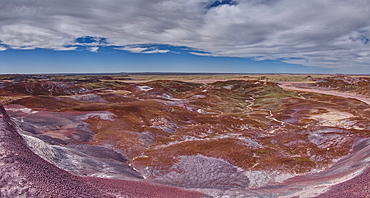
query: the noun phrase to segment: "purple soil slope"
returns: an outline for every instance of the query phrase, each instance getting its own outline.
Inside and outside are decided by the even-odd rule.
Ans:
[[[177,188],[153,184],[145,182],[118,180],[75,176],[51,164],[32,152],[24,143],[23,138],[18,134],[16,124],[10,118],[0,103],[0,197],[100,197],[192,197],[204,197],[204,195],[199,193],[182,190]]]
[[[360,175],[352,179],[334,186],[330,188],[330,190],[325,193],[318,196],[316,197],[319,198],[361,198],[370,197],[370,168],[366,170]]]

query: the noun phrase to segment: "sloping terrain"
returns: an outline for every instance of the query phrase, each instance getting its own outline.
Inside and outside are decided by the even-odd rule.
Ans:
[[[176,188],[157,185],[144,182],[121,180],[112,180],[99,178],[81,177],[76,176],[58,168],[40,157],[31,151],[26,145],[25,141],[18,132],[17,125],[10,118],[1,104],[0,106],[0,144],[1,150],[0,173],[0,196],[3,197],[100,197],[192,197],[204,197],[202,194],[184,191]]]
[[[295,92],[282,89],[276,83],[254,80],[240,80],[218,81],[206,84],[168,80],[160,80],[136,83],[127,83],[111,81],[88,82],[75,80],[74,85],[85,91],[72,93],[62,90],[47,92],[26,92],[14,89],[14,84],[8,82],[2,84],[1,92],[14,99],[7,102],[6,108],[16,124],[20,127],[19,132],[30,149],[49,163],[78,176],[91,176],[99,178],[88,180],[111,181],[100,178],[109,178],[137,180],[143,179],[162,184],[192,189],[217,197],[258,196],[284,196],[301,195],[314,196],[329,189],[333,185],[355,177],[367,168],[368,148],[367,140],[370,136],[370,108],[368,104],[355,99],[305,92]],[[34,81],[29,86],[35,86],[41,83]],[[65,79],[57,82],[68,83]]]
[[[343,91],[349,91],[363,95],[369,95],[370,93],[370,78],[368,77],[361,77],[355,78],[348,76],[339,75],[337,76],[316,79],[316,81],[315,86],[319,87],[323,87]]]

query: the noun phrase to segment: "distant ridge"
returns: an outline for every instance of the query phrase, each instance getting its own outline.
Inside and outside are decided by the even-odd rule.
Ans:
[[[0,76],[3,75],[50,75],[55,76],[59,75],[68,76],[86,76],[84,75],[90,76],[111,75],[339,75],[337,74],[333,74],[311,73],[268,73],[270,72],[262,73],[223,73],[201,72],[117,72],[115,73],[40,73],[24,74],[20,73],[6,74],[0,74]],[[370,74],[343,74],[346,75],[356,75],[360,76],[365,75],[370,75]]]

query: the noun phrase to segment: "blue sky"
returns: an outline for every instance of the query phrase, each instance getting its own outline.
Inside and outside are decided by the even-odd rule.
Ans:
[[[117,47],[100,47],[97,52],[92,52],[86,49],[82,49],[67,51],[56,51],[48,49],[20,50],[9,49],[5,51],[0,52],[0,66],[8,69],[0,71],[2,73],[97,73],[102,72],[106,73],[125,72],[196,72],[219,73],[333,73],[332,69],[326,69],[285,63],[280,61],[272,60],[257,61],[247,58],[200,56],[189,53],[194,51],[184,47],[160,46],[151,45],[149,47],[162,50],[170,50],[165,53],[133,53],[128,51],[114,49]]]
[[[368,0],[359,0],[355,2],[340,0],[252,0],[158,0],[154,1],[134,0],[50,0],[46,1],[36,0],[2,0],[0,4],[0,73],[32,73],[151,72],[270,73],[370,73],[370,13]]]

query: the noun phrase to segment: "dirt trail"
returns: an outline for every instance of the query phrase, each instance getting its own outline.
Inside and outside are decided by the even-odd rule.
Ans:
[[[337,96],[347,98],[353,98],[361,101],[369,105],[370,105],[370,97],[368,97],[354,93],[348,92],[344,92],[336,90],[333,90],[325,88],[313,87],[308,87],[307,84],[294,82],[279,82],[279,87],[283,88],[283,89],[295,91],[310,92],[322,94]],[[303,87],[301,86],[307,86],[307,88]]]

